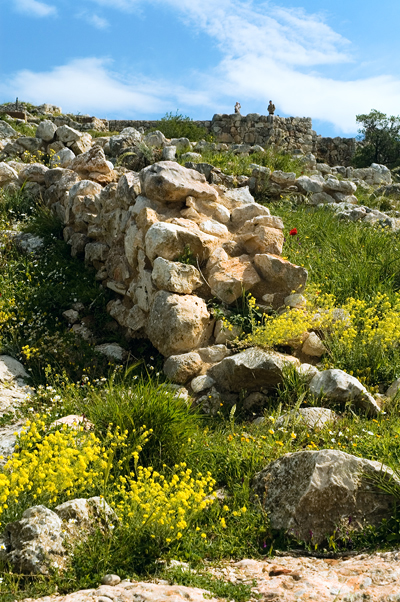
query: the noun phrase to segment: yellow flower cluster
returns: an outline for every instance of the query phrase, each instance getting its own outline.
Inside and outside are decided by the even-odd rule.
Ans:
[[[193,476],[191,470],[186,468],[186,464],[182,463],[175,466],[172,476],[168,479],[151,468],[138,467],[135,473],[131,473],[127,476],[120,476],[115,491],[115,496],[119,501],[113,504],[124,526],[135,531],[145,531],[149,537],[159,540],[160,544],[168,543],[182,537],[182,531],[186,529],[196,514],[206,508],[214,502],[213,489],[215,482],[209,472],[205,477],[201,474]]]
[[[70,496],[82,491],[90,491],[98,480],[107,464],[100,440],[92,433],[85,433],[82,428],[78,430],[70,430],[65,426],[60,430],[44,434],[45,423],[38,415],[33,422],[27,421],[26,428],[17,437],[16,451],[6,463],[0,475],[0,515],[9,504],[18,502],[21,498],[51,503],[56,503],[61,493]]]
[[[391,304],[387,295],[379,293],[375,298],[368,302],[364,300],[349,298],[346,303],[341,306],[335,306],[335,298],[331,295],[326,295],[308,303],[307,309],[292,309],[275,316],[265,316],[263,325],[256,327],[246,339],[245,343],[267,347],[271,347],[288,344],[295,347],[300,344],[305,333],[311,330],[322,331],[327,339],[328,348],[331,342],[336,341],[350,349],[356,343],[363,346],[377,345],[382,353],[400,342],[400,293]]]
[[[25,358],[28,360],[38,357],[40,353],[38,348],[32,347],[28,346],[30,345],[26,345],[22,347],[21,351]]]

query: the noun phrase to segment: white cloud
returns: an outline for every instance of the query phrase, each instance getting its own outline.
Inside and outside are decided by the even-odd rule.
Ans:
[[[205,93],[189,90],[181,86],[171,86],[170,82],[154,81],[141,75],[123,79],[111,70],[112,62],[106,59],[87,58],[75,60],[66,65],[59,66],[49,71],[37,72],[26,70],[20,71],[7,81],[0,83],[0,96],[6,98],[17,96],[34,104],[49,102],[59,105],[67,112],[87,112],[101,117],[117,113],[134,116],[139,113],[144,114],[165,113],[171,106],[176,107],[183,102],[192,106],[205,105],[211,107],[211,101]]]
[[[96,14],[87,11],[83,11],[77,14],[77,18],[84,19],[88,23],[97,29],[102,30],[108,29],[110,25],[107,19],[103,18]]]
[[[19,12],[37,17],[45,17],[57,14],[57,9],[53,6],[44,3],[37,0],[14,0],[16,10]]]

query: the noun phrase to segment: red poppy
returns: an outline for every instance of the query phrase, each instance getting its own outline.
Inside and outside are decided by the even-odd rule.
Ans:
[[[298,233],[297,229],[296,228],[292,228],[294,229],[290,230],[289,235],[292,236],[297,235]]]

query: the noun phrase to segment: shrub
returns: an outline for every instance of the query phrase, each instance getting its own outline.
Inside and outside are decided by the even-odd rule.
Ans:
[[[206,129],[197,125],[190,117],[182,115],[178,111],[174,114],[171,112],[166,114],[156,125],[155,130],[159,130],[168,138],[179,138],[183,137],[187,138],[191,141],[198,141],[202,139],[211,139]]]
[[[122,432],[127,431],[127,442],[132,450],[137,446],[137,436],[134,430],[144,423],[147,427],[152,430],[152,436],[142,453],[141,460],[145,466],[151,466],[161,469],[163,465],[173,466],[189,456],[191,452],[191,441],[199,425],[200,416],[188,406],[185,400],[177,396],[175,391],[170,389],[165,385],[144,377],[137,376],[120,380],[112,378],[103,390],[90,392],[85,403],[78,401],[78,410],[85,413],[97,426],[100,433],[105,433],[110,423],[119,426]]]

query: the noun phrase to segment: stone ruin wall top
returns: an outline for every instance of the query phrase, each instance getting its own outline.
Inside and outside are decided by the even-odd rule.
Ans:
[[[208,134],[212,134],[217,142],[232,144],[238,144],[247,143],[253,145],[274,145],[277,149],[290,152],[299,151],[304,154],[313,153],[319,161],[332,165],[342,165],[349,166],[356,149],[356,138],[328,137],[320,137],[312,128],[312,119],[308,117],[289,117],[269,116],[257,114],[249,114],[245,116],[238,114],[215,114],[211,120],[195,121],[196,125],[205,128]],[[146,131],[157,128],[159,122],[143,120],[110,120],[108,124],[110,131],[120,131],[127,127],[142,128]]]

